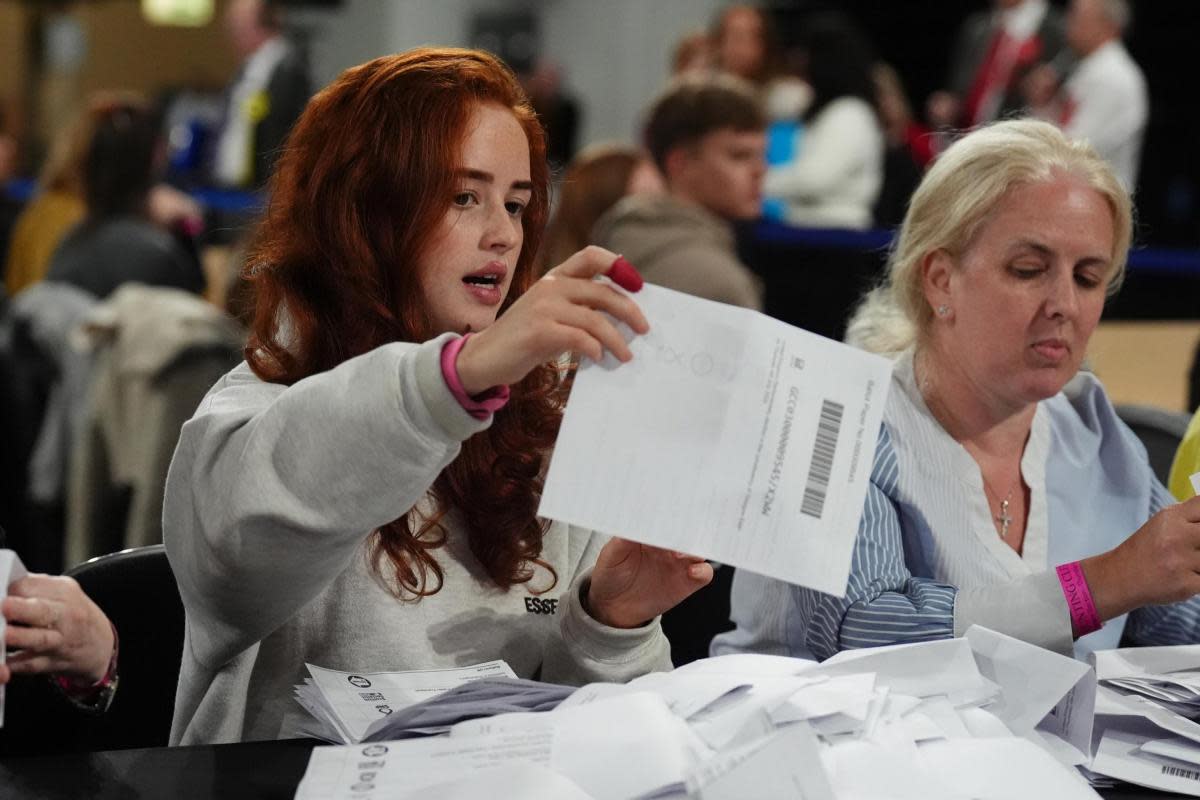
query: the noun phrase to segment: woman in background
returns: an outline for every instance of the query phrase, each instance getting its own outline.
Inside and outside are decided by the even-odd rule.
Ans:
[[[15,224],[7,253],[4,276],[6,292],[11,296],[44,277],[53,254],[65,235],[83,218],[86,209],[83,198],[83,165],[92,137],[95,119],[93,114],[86,110],[80,112],[68,127],[59,133],[42,167],[38,182],[38,192],[23,209]]]
[[[800,48],[806,54],[806,77],[814,96],[803,117],[804,130],[798,153],[789,162],[772,165],[766,176],[763,189],[765,197],[783,202],[783,219],[790,224],[803,227],[865,229],[873,225],[873,210],[883,182],[885,141],[876,111],[872,56],[865,38],[839,15],[814,20],[805,30]]]
[[[157,115],[145,104],[133,97],[116,97],[96,102],[91,109],[92,134],[85,153],[82,168],[82,189],[87,211],[79,224],[64,238],[52,256],[46,279],[74,285],[104,300],[120,285],[127,282],[177,288],[198,293],[204,289],[204,279],[191,236],[196,230],[184,204],[175,228],[164,227],[151,215],[160,205],[151,202],[164,158]]]
[[[544,270],[556,265],[592,243],[591,232],[597,220],[623,197],[641,193],[661,193],[664,189],[662,178],[647,155],[636,148],[613,144],[603,144],[590,147],[579,154],[566,169],[560,188],[557,209],[547,228],[541,263]]]

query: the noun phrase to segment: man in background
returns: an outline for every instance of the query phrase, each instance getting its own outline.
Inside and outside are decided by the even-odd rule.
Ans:
[[[278,152],[295,121],[303,110],[311,93],[307,67],[302,55],[283,35],[282,17],[277,4],[266,0],[231,0],[225,15],[225,25],[231,44],[241,61],[241,67],[231,86],[227,89],[224,122],[217,139],[213,175],[214,183],[227,188],[252,189],[261,187],[268,179]]]
[[[1024,106],[1021,83],[1030,71],[1055,59],[1065,47],[1063,15],[1045,0],[993,0],[993,9],[975,14],[968,18],[960,30],[952,51],[947,90],[932,93],[927,103],[927,119],[934,128],[969,128],[1010,115]]]
[[[738,79],[724,75],[712,77],[687,77],[671,85],[652,106],[645,129],[645,143],[666,184],[666,195],[632,195],[623,199],[598,221],[592,237],[596,244],[624,255],[649,282],[707,299],[762,310],[762,288],[757,278],[737,257],[733,222],[759,217],[762,199],[762,183],[765,172],[766,116],[752,87]]]
[[[1079,60],[1064,82],[1052,64],[1030,76],[1027,93],[1037,115],[1057,124],[1071,137],[1088,141],[1111,166],[1128,191],[1133,192],[1136,187],[1143,138],[1147,122],[1149,101],[1144,75],[1123,44],[1122,37],[1132,18],[1128,0],[1072,0],[1067,13],[1066,32],[1068,43]]]

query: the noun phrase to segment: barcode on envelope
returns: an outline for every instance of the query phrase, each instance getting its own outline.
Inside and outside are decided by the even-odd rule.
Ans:
[[[812,459],[802,501],[801,513],[820,519],[822,515],[831,476],[832,468],[844,411],[844,405],[825,399],[822,404]]]
[[[1160,768],[1163,775],[1183,778],[1195,781],[1200,781],[1200,771],[1191,770],[1167,765],[1164,765]]]

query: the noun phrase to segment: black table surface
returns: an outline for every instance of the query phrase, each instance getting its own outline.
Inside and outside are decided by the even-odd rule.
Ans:
[[[138,749],[0,760],[0,798],[7,800],[61,800],[81,798],[92,800],[292,800],[316,742],[307,739],[208,746]],[[1114,800],[1146,800],[1179,796],[1128,786],[1099,791],[1102,796]]]

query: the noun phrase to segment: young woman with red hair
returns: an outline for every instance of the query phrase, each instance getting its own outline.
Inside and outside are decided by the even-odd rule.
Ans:
[[[558,682],[619,681],[671,665],[657,616],[709,581],[712,568],[696,559],[537,519],[536,508],[565,393],[557,362],[562,353],[629,360],[631,351],[604,312],[641,333],[648,327],[634,301],[593,278],[607,271],[637,274],[605,250],[585,249],[536,281],[534,260],[548,208],[543,132],[511,72],[486,53],[423,48],[349,69],[308,104],[277,164],[271,200],[247,269],[258,299],[245,363],[218,382],[183,429],[166,487],[164,537],[187,611],[186,640],[171,742],[192,744],[287,736],[306,662],[349,672],[434,668],[504,658],[518,674]]]

